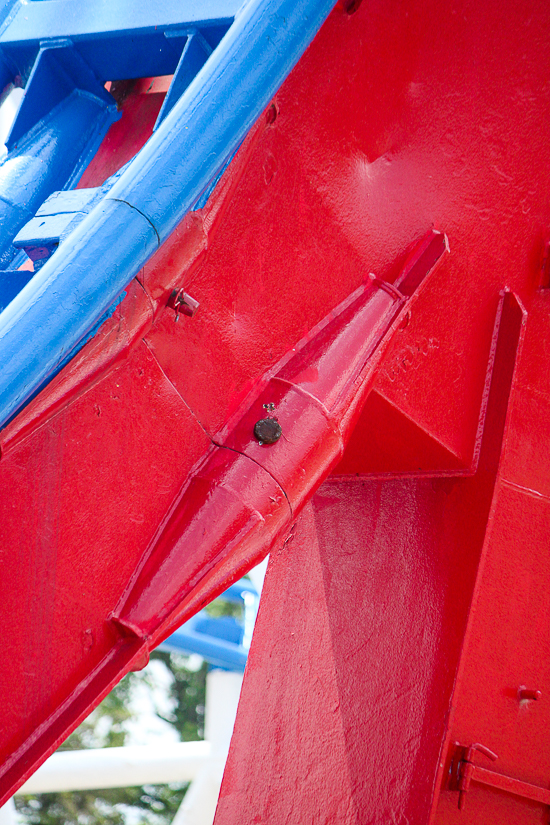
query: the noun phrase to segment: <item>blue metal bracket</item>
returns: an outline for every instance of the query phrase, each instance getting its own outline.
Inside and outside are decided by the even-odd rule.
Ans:
[[[36,216],[26,223],[13,240],[13,244],[16,249],[23,249],[28,256],[34,263],[34,271],[38,270],[87,214],[95,203],[102,198],[104,191],[102,187],[54,192],[37,211]]]
[[[104,104],[106,108],[114,108],[114,100],[74,47],[70,40],[61,40],[53,44],[40,48],[26,86],[26,92],[11,129],[6,146],[11,151],[24,136],[63,100],[76,90],[92,95]]]
[[[158,116],[154,129],[156,130],[165,117],[171,110],[176,102],[205,63],[207,59],[212,52],[212,48],[198,30],[193,30],[184,34],[185,42],[178,65]],[[180,40],[181,35],[177,32],[169,31],[164,34],[167,38]]]
[[[163,0],[133,0],[131,7],[120,0],[38,0],[30,3],[18,0],[12,6],[0,34],[0,49],[6,74],[1,76],[4,85],[18,75],[25,86],[40,49],[69,39],[100,82],[170,74],[175,72],[185,42],[168,36],[185,28],[200,31],[211,49],[215,48],[233,21],[243,0]]]

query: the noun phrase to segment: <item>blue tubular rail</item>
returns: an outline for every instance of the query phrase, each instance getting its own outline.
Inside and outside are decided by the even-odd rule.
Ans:
[[[212,666],[229,670],[244,671],[259,603],[259,595],[250,581],[242,580],[229,587],[213,604],[229,602],[243,606],[244,620],[235,619],[231,616],[222,616],[215,618],[208,615],[207,610],[202,610],[185,623],[162,643],[158,648],[165,651],[188,654],[197,653]]]
[[[237,14],[226,35],[154,133],[152,137],[104,197],[0,315],[0,426],[10,419],[51,375],[122,291],[206,189],[235,150],[313,38],[333,6],[334,0],[250,0]]]

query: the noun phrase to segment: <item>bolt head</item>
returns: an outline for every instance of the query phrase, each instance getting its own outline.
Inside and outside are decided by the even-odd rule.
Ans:
[[[278,421],[273,418],[264,418],[257,421],[254,427],[254,435],[261,444],[272,444],[279,440],[282,434],[282,430]]]

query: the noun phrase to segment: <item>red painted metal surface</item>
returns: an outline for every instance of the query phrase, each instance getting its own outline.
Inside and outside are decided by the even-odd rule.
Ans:
[[[348,71],[370,102],[365,124],[343,175],[354,172],[357,212],[326,178],[323,191],[347,218],[346,234],[367,245],[386,232],[387,243],[424,210],[449,233],[452,256],[436,278],[435,293],[425,292],[401,338],[392,342],[374,389],[340,467],[341,476],[323,485],[297,526],[294,540],[272,557],[215,825],[239,822],[468,823],[483,825],[547,822],[549,809],[539,802],[473,782],[463,812],[458,809],[458,788],[452,783],[450,742],[482,742],[499,754],[499,772],[527,786],[549,787],[548,740],[548,550],[548,371],[546,359],[549,313],[545,285],[546,201],[537,194],[539,179],[523,165],[538,144],[531,127],[548,116],[542,67],[548,59],[547,10],[541,3],[517,10],[493,4],[390,7],[362,8],[349,22],[362,27],[364,63]],[[474,437],[481,357],[487,350],[478,335],[489,327],[486,296],[498,279],[520,295],[528,314],[509,296],[504,308],[482,441]],[[525,323],[525,338],[513,380],[511,373]],[[540,699],[521,698],[521,688],[540,694]],[[340,106],[350,111],[353,104],[342,95]],[[360,214],[366,238],[359,240]]]
[[[272,557],[246,673],[241,704],[215,822],[234,822],[246,805],[246,821],[320,821],[388,823],[394,821],[424,823],[428,821],[473,584],[490,513],[523,312],[509,292],[502,299],[487,376],[487,398],[481,414],[483,434],[476,471],[467,478],[379,480],[334,479],[320,488],[307,515],[299,519],[293,541]]]
[[[501,825],[546,822],[549,810],[537,802],[472,782],[463,812],[451,777],[455,743],[480,742],[498,754],[501,774],[544,789],[550,785],[548,626],[550,495],[550,315],[548,269],[550,214],[549,114],[550,10],[542,0],[522,4],[407,1],[338,6],[246,140],[205,208],[189,215],[131,284],[127,296],[96,337],[0,435],[0,498],[3,626],[0,800],[4,800],[89,711],[127,669],[144,664],[149,647],[270,548],[272,555],[217,816],[217,825],[253,822]],[[146,141],[165,88],[138,84],[124,90],[123,118],[113,126],[82,184],[98,185]],[[411,265],[419,238],[442,240],[446,233],[451,252],[420,286]],[[253,436],[254,422],[275,415],[283,432],[277,443],[259,445]],[[198,302],[196,313],[175,320],[173,290]],[[337,350],[323,349],[327,330],[348,330],[353,339]],[[347,409],[330,396],[343,379]],[[204,525],[215,527],[206,543],[194,538]],[[341,322],[348,310],[359,323]]]
[[[159,643],[179,624],[263,558],[288,529],[304,505],[341,458],[371,386],[385,345],[397,330],[412,302],[405,296],[412,296],[427,275],[432,273],[448,248],[444,234],[431,231],[412,251],[394,287],[371,278],[318,325],[260,382],[260,387],[213,440],[211,448],[183,490],[165,525],[146,553],[143,563],[112,616],[117,625],[150,647]],[[275,443],[265,443],[255,435],[255,424],[270,420],[279,424]]]

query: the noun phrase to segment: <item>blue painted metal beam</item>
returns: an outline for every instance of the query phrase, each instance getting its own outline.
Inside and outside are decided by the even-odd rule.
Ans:
[[[105,92],[104,99],[73,87],[72,91],[45,116],[36,127],[20,136],[18,145],[13,137],[14,149],[0,166],[0,265],[4,267],[10,264],[16,253],[12,243],[14,237],[26,222],[33,218],[37,210],[52,192],[70,183],[71,179],[78,178],[97,149],[108,128],[119,117],[114,100],[109,103]],[[65,50],[47,50],[60,53]]]
[[[212,666],[224,669],[243,672],[246,665],[248,651],[238,645],[220,638],[216,638],[200,630],[200,619],[197,623],[192,619],[181,628],[173,634],[163,643],[159,646],[161,650],[188,655],[194,653],[198,654]]]
[[[23,0],[9,0],[0,10],[0,92],[11,82],[25,86],[40,50],[57,46],[63,41],[72,44],[102,85],[105,81],[174,74],[188,33],[199,31],[209,52],[216,47],[231,24],[244,0],[204,0],[200,3],[190,0],[158,0],[154,3],[135,0],[130,13],[127,4],[118,0],[89,0],[85,3],[72,0],[36,0],[30,4]]]
[[[28,87],[12,127],[7,143],[10,153],[0,166],[0,266],[7,267],[17,253],[12,243],[14,237],[52,192],[77,180],[100,144],[110,125],[120,117],[115,102],[70,42],[58,41],[57,46],[40,49],[29,80]]]
[[[62,0],[41,0],[31,6],[20,0],[0,10],[0,89],[24,83],[25,93],[6,142],[9,154],[0,167],[0,266],[9,267],[16,254],[12,241],[14,236],[33,216],[39,206],[52,192],[75,184],[113,121],[119,117],[114,99],[104,89],[104,81],[175,73],[159,121],[171,109],[213,50],[227,29],[235,9],[230,0],[219,0],[206,4],[214,16],[208,17],[202,8],[200,18],[205,34],[185,20],[185,12],[193,21],[197,15],[185,2],[174,5],[172,0],[162,0],[153,8],[140,6],[130,28],[125,3],[110,2],[107,15],[103,0],[92,0],[85,4],[71,0],[69,6]],[[106,21],[121,27],[117,32],[105,33]],[[24,22],[25,40],[18,41],[21,15]],[[72,38],[59,37],[60,30],[71,32]],[[165,29],[154,20],[168,22]],[[22,179],[21,168],[26,170],[26,179]]]
[[[0,357],[3,367],[0,379],[0,424],[8,420],[49,376],[85,335],[185,215],[226,162],[312,40],[333,5],[333,0],[254,0],[246,4],[224,38],[149,141],[108,193],[0,316]]]
[[[212,51],[209,45],[197,29],[188,34],[179,62],[169,89],[164,100],[154,128],[156,130],[188,86],[203,66]]]
[[[158,648],[162,650],[189,654],[197,653],[212,666],[235,671],[244,671],[253,630],[259,604],[259,595],[250,581],[242,580],[229,587],[214,603],[226,601],[242,604],[244,609],[244,621],[240,622],[233,618],[227,616],[216,618],[209,616],[206,610],[202,610],[173,633]]]
[[[125,34],[136,35],[179,26],[183,21],[197,28],[221,24],[230,25],[244,0],[153,0],[132,0],[131,4],[104,0],[89,0],[83,3],[72,0],[41,0],[37,2],[18,3],[8,26],[0,36],[0,47],[10,45],[27,46],[30,41],[37,43],[50,38],[70,38],[74,41],[94,38],[100,35],[120,36]]]

